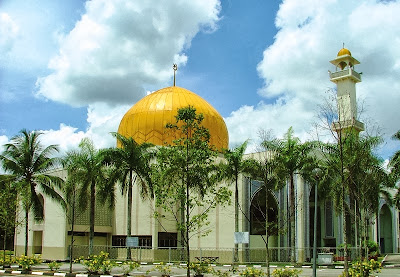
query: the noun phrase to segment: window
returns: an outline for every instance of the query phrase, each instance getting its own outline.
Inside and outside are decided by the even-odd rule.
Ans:
[[[266,230],[265,224],[266,220],[266,192],[264,187],[256,192],[251,202],[250,211],[250,235],[261,235],[265,234]],[[270,234],[276,235],[278,230],[277,228],[278,220],[278,210],[276,201],[270,191],[268,194],[268,221],[270,225],[269,230]]]
[[[116,236],[112,236],[112,246],[125,246],[126,244],[126,236],[122,236],[114,235]]]
[[[177,246],[177,233],[163,232],[159,232],[158,235],[158,247],[169,247],[176,248]]]
[[[126,236],[124,235],[116,235],[112,236],[112,246],[118,246],[125,247],[126,245]],[[138,241],[139,247],[152,247],[152,236],[136,236],[138,237]]]
[[[141,236],[137,237],[139,238],[139,247],[150,247],[151,249],[152,245],[152,237],[150,236]]]
[[[333,221],[333,217],[332,200],[331,202],[330,200],[325,202],[325,236],[328,237],[333,237],[334,235]]]

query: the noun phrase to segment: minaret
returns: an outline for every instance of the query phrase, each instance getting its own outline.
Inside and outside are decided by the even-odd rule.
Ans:
[[[333,123],[333,126],[336,132],[339,132],[349,130],[355,130],[357,133],[364,130],[364,124],[357,120],[356,86],[356,83],[361,82],[361,75],[354,70],[354,65],[361,63],[352,56],[350,51],[343,47],[338,53],[336,59],[329,62],[336,66],[335,72],[329,72],[330,78],[331,81],[337,84],[337,99],[338,117],[338,121]]]

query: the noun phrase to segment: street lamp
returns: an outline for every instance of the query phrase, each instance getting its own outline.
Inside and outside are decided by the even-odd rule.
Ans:
[[[318,182],[322,172],[323,171],[319,168],[315,168],[312,173],[313,173],[315,180],[315,191],[314,210],[314,230],[313,249],[313,275],[311,276],[315,277],[317,276],[316,271],[317,248],[316,243],[317,245],[317,208],[318,192],[317,194],[318,188]]]

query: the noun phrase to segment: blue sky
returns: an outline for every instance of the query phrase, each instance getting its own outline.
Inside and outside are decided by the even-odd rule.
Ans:
[[[400,146],[390,139],[391,135],[400,128],[398,108],[400,101],[400,35],[398,31],[400,8],[400,1],[296,0],[258,0],[246,1],[234,0],[152,1],[116,0],[68,1],[2,0],[0,4],[0,143],[4,144],[21,129],[42,130],[44,143],[58,143],[63,151],[74,148],[84,136],[91,137],[99,148],[115,144],[108,132],[116,131],[123,115],[132,105],[147,93],[172,84],[172,63],[178,63],[177,84],[198,94],[211,103],[224,117],[229,128],[231,147],[247,139],[256,144],[259,129],[272,129],[276,136],[281,137],[291,125],[302,140],[315,139],[314,123],[318,121],[318,108],[329,95],[328,90],[335,87],[329,80],[327,70],[335,70],[329,61],[335,58],[343,43],[361,63],[355,70],[363,72],[363,82],[357,85],[358,100],[362,105],[362,119],[369,127],[368,131],[374,133],[377,125],[386,140],[378,152],[386,159]]]

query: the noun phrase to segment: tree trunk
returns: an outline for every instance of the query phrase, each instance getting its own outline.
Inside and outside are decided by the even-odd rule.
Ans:
[[[294,178],[292,173],[290,176],[290,236],[291,256],[291,262],[294,263],[296,262],[295,247],[296,238],[295,234],[296,230],[295,225],[295,197]]]
[[[89,244],[89,255],[92,255],[93,253],[93,245],[94,237],[95,219],[95,204],[96,199],[95,194],[95,184],[93,181],[91,184],[91,189],[90,194],[91,192],[90,201],[90,225]]]
[[[189,232],[190,212],[190,200],[189,187],[190,189],[189,180],[189,160],[188,162],[189,156],[189,146],[187,142],[186,147],[186,223],[185,221],[186,229],[186,240],[187,268],[187,277],[190,277],[190,270],[189,266],[190,262],[190,255]],[[189,136],[187,136],[188,140]]]
[[[238,189],[238,177],[236,174],[235,179],[235,232],[239,232],[239,208]],[[238,245],[239,244],[235,243],[234,256],[234,262],[238,262],[239,261],[238,252]]]
[[[75,186],[73,192],[72,207],[71,224],[71,235],[70,252],[70,257],[69,272],[72,273],[73,255],[74,234],[75,214]]]
[[[27,256],[28,254],[28,230],[29,232],[28,225],[29,221],[28,218],[29,214],[29,210],[27,209],[25,209],[25,242],[24,255]]]
[[[6,240],[7,236],[7,231],[5,227],[4,231],[3,246],[3,260],[5,263],[6,259],[6,246],[7,238]]]
[[[269,229],[268,219],[269,221],[268,212],[269,205],[268,196],[269,196],[268,193],[269,193],[267,187],[266,188],[266,203],[265,201],[266,207],[266,211],[265,216],[266,224],[265,222],[266,231],[265,235],[266,237],[265,241],[266,249],[266,261],[267,277],[270,277],[269,258],[269,241],[268,243],[269,236],[269,232],[268,227]]]
[[[344,269],[345,277],[348,277],[348,247],[347,232],[346,225],[347,227],[346,211],[345,204],[344,193],[343,191],[342,208],[343,226],[343,230],[344,248]],[[344,189],[343,190],[344,192]]]
[[[132,217],[132,192],[133,180],[132,171],[130,171],[129,179],[128,192],[128,199],[127,210],[128,208],[127,215],[127,240],[130,236],[131,238],[132,231],[131,233]],[[127,246],[127,260],[131,260],[131,248]]]

